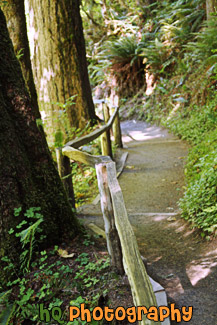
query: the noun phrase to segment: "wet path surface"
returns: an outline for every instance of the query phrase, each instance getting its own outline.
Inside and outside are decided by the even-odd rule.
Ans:
[[[177,202],[183,193],[184,179],[184,165],[188,150],[188,145],[161,128],[155,126],[151,126],[143,122],[127,121],[121,124],[125,149],[121,150],[129,153],[125,168],[119,179],[130,221],[135,232],[141,253],[148,261],[148,270],[151,276],[165,288],[169,297],[176,301],[177,307],[188,306],[193,306],[193,317],[189,324],[196,325],[217,325],[217,241],[208,242],[201,239],[180,216]],[[81,211],[85,223],[93,222],[103,229],[103,222],[99,204],[84,206]]]

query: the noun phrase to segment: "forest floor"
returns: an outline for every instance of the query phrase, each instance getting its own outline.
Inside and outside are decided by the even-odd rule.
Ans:
[[[134,121],[126,121],[121,124],[124,144],[124,148],[120,151],[128,151],[129,155],[123,172],[119,179],[130,221],[135,232],[141,253],[148,261],[148,274],[165,288],[169,299],[175,301],[178,307],[187,306],[193,306],[193,317],[189,324],[194,325],[217,325],[217,238],[208,241],[202,239],[198,231],[192,230],[189,224],[181,218],[177,202],[182,197],[184,182],[184,165],[188,150],[188,145],[171,134],[159,127],[151,126],[144,122]],[[84,205],[80,210],[80,217],[86,223],[94,223],[103,229],[103,221],[99,204]]]

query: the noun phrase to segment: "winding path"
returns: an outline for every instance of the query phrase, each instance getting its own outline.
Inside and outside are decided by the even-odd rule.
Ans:
[[[177,202],[183,193],[184,179],[184,165],[188,147],[186,143],[159,127],[149,125],[144,122],[132,121],[126,121],[121,125],[125,149],[129,154],[125,168],[119,180],[123,193],[129,217],[137,238],[141,253],[148,261],[148,273],[165,288],[169,297],[175,301],[178,307],[185,306],[193,306],[193,317],[189,324],[194,325],[217,325],[217,241],[208,242],[201,239],[197,232],[191,230],[190,226],[181,218]],[[104,227],[99,204],[96,205],[87,205],[82,208],[81,214],[86,223],[93,222],[100,227]]]

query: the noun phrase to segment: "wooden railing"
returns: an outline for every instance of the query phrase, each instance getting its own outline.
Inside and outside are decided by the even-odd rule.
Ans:
[[[108,107],[105,102],[101,101],[102,103],[104,119],[107,123],[103,126],[87,135],[81,137],[68,142],[61,148],[57,148],[56,152],[58,171],[68,195],[69,200],[73,208],[75,209],[75,203],[73,185],[72,175],[72,171],[70,165],[70,159],[77,160],[72,158],[72,152],[69,157],[65,152],[67,151],[68,153],[75,149],[87,144],[101,136],[101,148],[103,156],[110,156],[112,159],[112,148],[111,144],[110,131],[113,126],[114,133],[114,141],[117,147],[122,147],[121,133],[119,117],[118,112],[118,107],[116,107],[111,117],[109,117],[109,111]],[[84,162],[84,163],[95,167],[94,159],[89,159],[87,155]],[[101,156],[96,156],[95,159],[96,163]],[[77,151],[77,154],[80,158],[79,154]],[[90,161],[90,163],[86,162]]]
[[[112,264],[120,274],[126,273],[130,284],[135,306],[144,306],[148,308],[152,306],[157,306],[156,298],[150,281],[140,255],[136,239],[133,230],[129,221],[122,193],[118,180],[117,181],[116,164],[112,160],[112,150],[109,155],[107,154],[111,148],[110,140],[110,129],[115,123],[116,133],[114,131],[115,140],[117,145],[122,147],[122,142],[120,141],[121,133],[120,125],[118,115],[118,107],[114,110],[113,114],[110,118],[106,105],[104,105],[104,117],[107,122],[107,124],[91,133],[78,139],[70,141],[62,148],[57,148],[57,160],[59,172],[69,196],[69,198],[73,191],[70,173],[70,159],[81,162],[88,165],[96,168],[97,177],[105,229],[107,245]],[[88,143],[102,135],[102,142],[103,156],[94,156],[78,150],[79,147]],[[144,316],[140,324],[159,324],[159,323],[148,319]],[[72,199],[74,203],[74,196]]]

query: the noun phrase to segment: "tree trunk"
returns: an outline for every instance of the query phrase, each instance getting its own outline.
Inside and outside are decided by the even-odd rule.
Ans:
[[[29,43],[28,43],[26,23],[25,13],[24,6],[24,0],[7,0],[7,4],[3,5],[3,11],[6,17],[9,33],[12,40],[15,52],[18,57],[19,55],[19,61],[21,65],[23,75],[32,100],[37,118],[40,118],[40,116],[37,98],[37,94],[34,82],[31,64],[30,55]]]
[[[33,72],[39,99],[39,104],[42,116],[46,116],[48,138],[50,143],[54,142],[54,138],[51,133],[58,135],[59,132],[66,138],[72,127],[79,128],[83,128],[86,124],[88,120],[96,119],[90,85],[88,77],[86,55],[81,16],[80,15],[79,0],[61,0],[57,1],[43,0],[25,0],[25,5],[28,29],[28,36],[30,44],[31,59],[33,67]],[[63,110],[57,103],[64,104],[72,96],[77,96],[73,98],[74,104],[69,102],[66,108],[65,119],[60,119],[61,115],[59,110]]]
[[[1,256],[9,256],[15,261],[19,259],[20,248],[19,244],[8,232],[10,228],[14,228],[20,222],[23,217],[14,217],[14,208],[22,207],[24,213],[29,207],[41,207],[41,211],[44,217],[44,222],[42,223],[43,233],[47,236],[43,244],[45,246],[60,242],[65,233],[69,234],[73,239],[80,229],[77,219],[73,215],[60,179],[49,152],[43,132],[38,129],[32,103],[25,85],[19,62],[17,61],[7,29],[6,22],[3,12],[0,9],[0,122],[0,228],[0,276],[2,279],[5,275],[2,271]]]
[[[206,0],[206,6],[207,20],[209,20],[213,17],[212,16],[211,14],[213,13],[217,13],[217,0]]]

